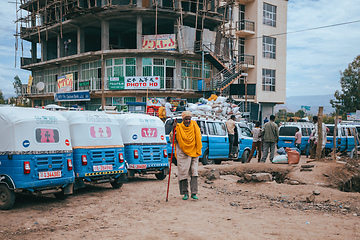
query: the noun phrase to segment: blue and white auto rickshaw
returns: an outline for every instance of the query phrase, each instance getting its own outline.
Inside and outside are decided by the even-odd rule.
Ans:
[[[114,115],[118,121],[121,129],[121,133],[125,147],[125,157],[128,163],[128,177],[134,177],[135,173],[144,174],[155,174],[157,179],[162,180],[165,178],[169,170],[169,166],[164,124],[158,117],[151,116],[144,114],[139,114],[134,113],[130,114],[118,114]]]
[[[41,109],[13,107],[0,107],[0,209],[11,209],[15,201],[15,193],[23,192],[37,194],[43,194],[54,193],[57,198],[61,199],[65,199],[68,194],[72,194],[74,180],[73,161],[72,149],[68,121],[57,112],[53,112]]]
[[[84,182],[95,183],[101,183],[110,182],[113,188],[120,188],[126,180],[126,172],[124,147],[121,135],[119,134],[120,128],[115,116],[103,112],[85,111],[68,111],[60,113],[69,121],[74,160],[74,169],[76,178],[75,185],[75,190],[85,186]]]

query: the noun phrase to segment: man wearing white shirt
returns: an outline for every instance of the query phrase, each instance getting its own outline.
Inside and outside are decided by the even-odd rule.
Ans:
[[[167,97],[166,100],[165,108],[166,112],[166,118],[171,118],[173,115],[172,110],[172,106],[170,102],[171,101],[171,97]]]

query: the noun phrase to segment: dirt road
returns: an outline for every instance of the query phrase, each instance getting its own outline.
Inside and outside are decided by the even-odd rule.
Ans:
[[[360,193],[347,193],[328,187],[327,181],[322,169],[328,172],[333,170],[328,163],[315,163],[314,172],[299,172],[299,166],[276,166],[269,164],[227,162],[219,166],[200,166],[201,177],[199,183],[199,200],[183,200],[178,192],[178,184],[175,175],[176,167],[173,168],[169,202],[165,202],[166,195],[167,179],[163,181],[156,180],[154,176],[137,177],[124,185],[121,189],[115,190],[108,184],[89,186],[76,192],[76,194],[63,201],[56,199],[52,196],[42,197],[24,196],[18,199],[12,210],[0,212],[0,239],[157,239],[304,239],[360,239]],[[288,170],[287,178],[295,179],[301,184],[295,185],[274,182],[248,183],[238,183],[240,172],[248,171],[259,168],[265,172]],[[222,174],[220,179],[209,181],[205,177],[212,168],[218,168]],[[306,203],[305,199],[316,189],[320,192],[313,203]]]

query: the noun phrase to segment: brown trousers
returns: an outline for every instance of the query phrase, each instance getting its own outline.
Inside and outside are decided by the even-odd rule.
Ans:
[[[198,192],[198,177],[196,176],[192,176],[190,182],[190,188],[191,194],[197,194]],[[179,183],[180,195],[189,194],[188,187],[188,179],[183,179],[185,180],[180,180]]]
[[[258,163],[261,159],[261,154],[262,142],[260,141],[256,142],[254,142],[252,143],[252,147],[249,157],[247,161],[249,163],[251,160],[255,151],[256,150],[257,150],[258,156]]]

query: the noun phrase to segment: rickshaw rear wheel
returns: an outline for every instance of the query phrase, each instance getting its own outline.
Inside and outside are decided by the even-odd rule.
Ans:
[[[122,187],[123,183],[124,182],[119,181],[119,179],[115,179],[117,180],[110,182],[111,186],[115,189],[118,189]]]
[[[11,190],[4,184],[0,184],[0,209],[3,210],[7,210],[12,208],[15,202],[15,193]]]
[[[68,195],[64,193],[64,188],[61,192],[55,193],[54,194],[55,197],[60,200],[64,200],[69,197],[68,196]]]
[[[166,178],[166,174],[165,176],[164,171],[160,171],[162,172],[160,173],[155,174],[156,178],[159,180],[164,180]]]

